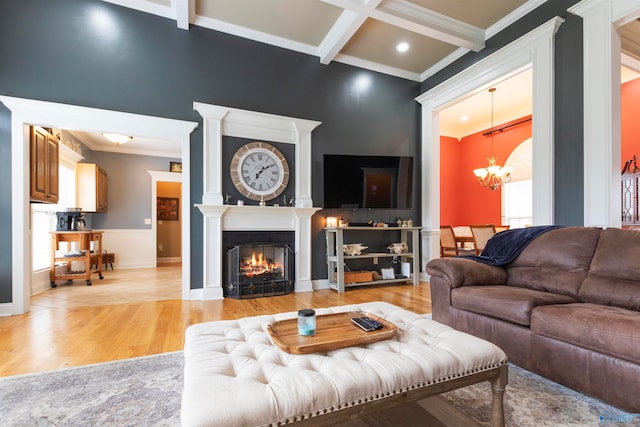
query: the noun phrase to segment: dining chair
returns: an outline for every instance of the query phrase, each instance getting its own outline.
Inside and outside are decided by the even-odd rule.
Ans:
[[[472,250],[463,249],[458,247],[458,244],[456,240],[454,230],[451,225],[444,225],[440,227],[441,230],[440,239],[441,257],[449,257],[461,255],[473,255],[475,252]]]
[[[496,232],[498,232],[505,231],[510,229],[510,225],[503,225],[501,226],[495,226]]]
[[[474,242],[474,246],[476,255],[480,255],[484,249],[488,240],[494,235],[496,234],[496,229],[494,224],[478,224],[476,225],[470,225],[471,230]]]

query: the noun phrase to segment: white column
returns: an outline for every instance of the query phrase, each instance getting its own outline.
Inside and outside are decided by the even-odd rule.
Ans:
[[[297,208],[294,210],[296,217],[295,250],[296,254],[296,258],[295,274],[296,278],[294,292],[313,291],[312,278],[311,272],[312,268],[312,249],[311,226],[311,218],[315,212],[321,208]]]
[[[422,118],[422,139],[423,143],[422,156],[422,202],[422,223],[423,229],[421,233],[422,245],[421,258],[422,280],[429,280],[426,271],[426,264],[431,260],[440,256],[439,232],[440,228],[440,131],[439,112],[435,110],[432,101],[428,100],[423,103],[421,110]]]
[[[204,215],[203,232],[204,232],[203,247],[203,299],[223,299],[222,281],[222,218],[227,208],[226,206],[197,205]]]
[[[300,121],[293,122],[296,130],[297,144],[295,152],[296,181],[295,184],[295,207],[308,208],[313,206],[312,193],[312,178],[311,173],[312,169],[311,142],[311,131],[319,124],[318,122]]]
[[[620,40],[615,28],[640,15],[640,3],[636,0],[584,0],[568,10],[583,18],[584,80],[584,226],[621,226],[620,166],[621,162],[620,111]]]
[[[229,109],[212,105],[197,103],[194,103],[194,109],[198,111],[203,118],[203,191],[202,200],[203,204],[223,205],[222,184],[222,138],[223,134],[222,125],[222,121],[227,114]]]
[[[532,130],[532,201],[532,219],[533,225],[543,225],[554,224],[554,151],[555,147],[554,138],[554,123],[555,119],[554,110],[554,65],[555,37],[539,37],[532,41],[531,52],[531,65],[533,73],[532,90],[532,115],[533,119]],[[554,35],[562,21],[552,22]]]

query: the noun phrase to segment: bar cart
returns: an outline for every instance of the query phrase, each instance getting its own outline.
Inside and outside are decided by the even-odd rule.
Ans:
[[[100,280],[103,280],[102,269],[102,263],[97,263],[95,270],[91,271],[92,242],[94,243],[93,248],[98,254],[102,254],[102,239],[103,231],[87,230],[80,231],[59,231],[51,232],[52,243],[51,252],[52,260],[50,274],[50,286],[53,288],[57,287],[56,280],[66,280],[71,281],[79,279],[85,279],[87,287],[92,285],[91,278],[91,273],[97,273]],[[84,263],[84,270],[73,270],[73,264],[80,262]],[[64,272],[56,272],[56,267],[64,264],[66,268]],[[61,252],[61,243],[65,243],[66,252]],[[72,249],[72,243],[77,243],[77,248]]]

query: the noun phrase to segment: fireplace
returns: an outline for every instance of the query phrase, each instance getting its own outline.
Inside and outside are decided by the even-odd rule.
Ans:
[[[225,231],[222,236],[225,259],[223,263],[223,296],[238,299],[283,295],[287,294],[294,290],[295,278],[295,257],[292,248],[295,241],[295,233],[285,231],[281,232],[261,231]]]
[[[227,274],[223,292],[224,297],[235,298],[239,299],[283,295],[290,293],[294,287],[293,273],[294,265],[294,259],[293,252],[287,244],[281,243],[251,243],[243,245],[236,246],[227,252],[226,259]]]

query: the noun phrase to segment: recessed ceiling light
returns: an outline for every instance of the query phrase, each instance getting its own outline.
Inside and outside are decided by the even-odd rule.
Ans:
[[[409,44],[405,42],[400,42],[396,47],[397,51],[400,52],[404,52],[408,51],[409,48]]]
[[[460,117],[460,120],[463,122],[469,121],[467,120],[469,119],[467,115],[464,115]]]

